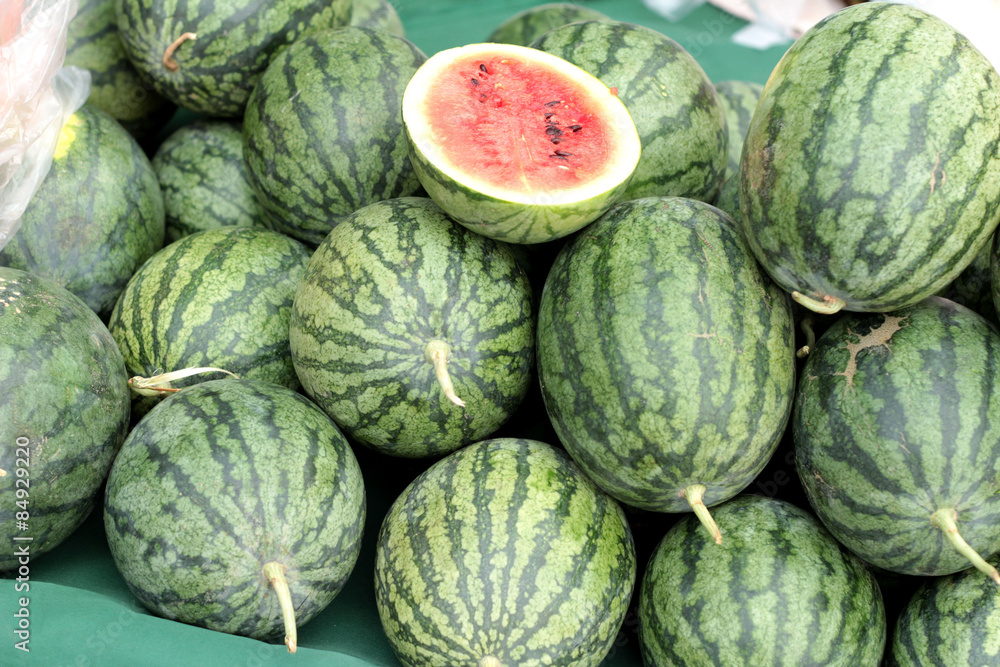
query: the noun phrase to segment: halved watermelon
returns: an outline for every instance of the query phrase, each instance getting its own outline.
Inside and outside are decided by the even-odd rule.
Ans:
[[[409,142],[411,160],[424,189],[452,218],[481,234],[507,242],[538,243],[565,236],[591,222],[618,201],[636,167],[642,147],[632,119],[614,91],[587,72],[558,57],[521,46],[501,44],[473,44],[439,52],[424,63],[411,78],[403,97],[402,115]]]

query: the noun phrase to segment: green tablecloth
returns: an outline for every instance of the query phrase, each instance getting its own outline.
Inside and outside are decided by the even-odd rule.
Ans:
[[[394,496],[415,473],[413,464],[385,460],[369,452],[359,451],[369,495],[369,513],[363,552],[348,586],[326,610],[299,630],[299,653],[289,656],[284,647],[197,628],[153,616],[135,600],[114,567],[103,534],[100,512],[95,512],[71,538],[51,552],[30,562],[29,581],[0,580],[0,665],[88,666],[223,665],[257,666],[282,665],[394,666],[399,665],[383,636],[375,608],[372,581],[374,541],[379,524]],[[615,19],[646,25],[670,36],[698,59],[711,80],[740,79],[764,83],[785,47],[756,51],[734,46],[729,37],[745,23],[706,4],[675,24],[665,20],[636,0],[594,0],[585,3]],[[428,55],[445,48],[484,40],[503,19],[540,2],[527,0],[394,0],[410,39]],[[617,667],[641,665],[635,631],[635,614],[631,611],[605,665]],[[30,653],[16,649],[18,620],[15,616],[21,597],[28,597]],[[668,524],[653,517],[644,535],[636,535],[643,558]]]

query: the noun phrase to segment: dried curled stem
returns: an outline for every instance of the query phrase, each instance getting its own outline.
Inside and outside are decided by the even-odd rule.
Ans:
[[[194,40],[198,37],[196,33],[189,32],[185,32],[170,44],[166,49],[163,55],[162,62],[163,66],[169,71],[173,72],[178,70],[178,63],[173,59],[173,55],[178,47],[184,42],[188,40]]]
[[[212,367],[199,367],[195,368],[188,368],[161,374],[155,374],[150,377],[134,376],[128,380],[128,386],[134,393],[144,396],[155,396],[180,391],[179,388],[172,387],[170,383],[174,380],[180,379],[197,374],[213,372],[221,372],[238,379],[236,375],[224,369]]]

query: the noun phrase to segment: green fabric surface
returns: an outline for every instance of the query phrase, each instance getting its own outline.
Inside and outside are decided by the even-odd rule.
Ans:
[[[99,508],[70,539],[51,552],[29,562],[28,591],[16,591],[17,580],[0,581],[0,666],[17,665],[72,666],[291,665],[393,666],[399,664],[383,635],[374,602],[373,579],[374,543],[380,522],[396,494],[427,464],[390,460],[356,448],[365,476],[369,507],[363,551],[348,585],[327,609],[299,630],[299,652],[291,656],[283,646],[215,632],[155,617],[137,602],[117,572],[105,541]],[[592,0],[585,4],[615,19],[646,25],[665,34],[690,51],[713,81],[739,79],[764,83],[788,45],[757,52],[731,43],[730,36],[746,23],[707,4],[673,24],[645,7],[639,0]],[[469,1],[465,0],[394,0],[410,40],[429,55],[442,49],[483,40],[507,17],[541,2],[526,0]],[[633,667],[641,664],[636,636],[636,617],[633,608],[605,664],[610,667]],[[15,649],[20,597],[28,598],[30,653]],[[538,436],[532,431],[517,433],[517,427],[530,428],[530,421],[516,416],[505,435]],[[529,397],[538,418],[544,418],[539,397]],[[653,545],[662,534],[658,524],[654,534],[644,540]],[[640,552],[640,569],[649,554]]]

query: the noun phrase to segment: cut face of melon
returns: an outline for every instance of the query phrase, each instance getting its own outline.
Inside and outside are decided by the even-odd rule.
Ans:
[[[526,47],[498,44],[475,44],[438,52],[416,71],[404,93],[402,109],[413,164],[424,189],[453,219],[486,236],[514,243],[537,243],[565,236],[592,221],[618,201],[636,167],[642,148],[633,121],[614,91],[583,70],[555,56]]]

